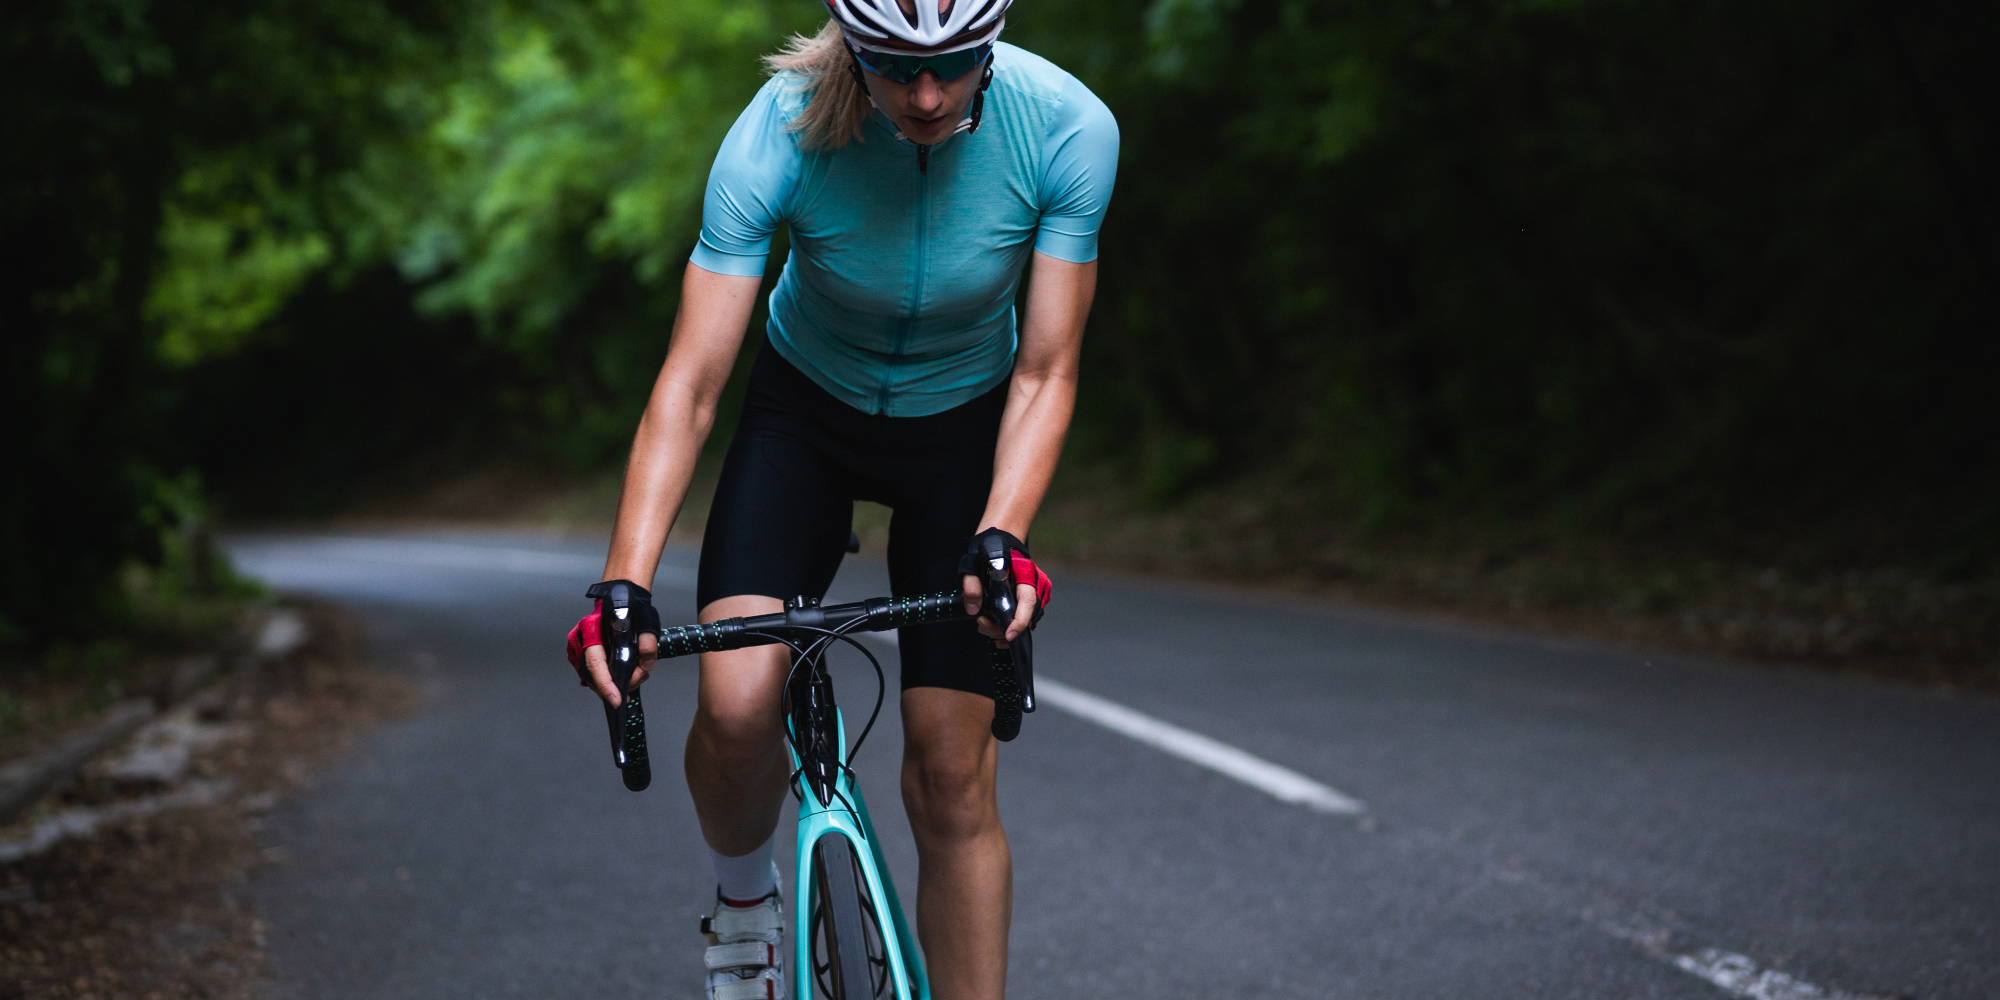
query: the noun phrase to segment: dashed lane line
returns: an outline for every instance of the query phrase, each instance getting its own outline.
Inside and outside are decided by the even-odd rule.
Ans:
[[[1038,701],[1249,785],[1282,800],[1330,814],[1357,815],[1367,811],[1362,801],[1245,751],[1046,677],[1036,678]],[[1637,942],[1648,954],[1706,982],[1730,996],[1752,1000],[1899,1000],[1882,994],[1856,993],[1825,987],[1761,965],[1746,956],[1714,948],[1679,950],[1667,948],[1665,934],[1641,934],[1607,927],[1616,936]]]
[[[1676,967],[1716,986],[1732,996],[1754,1000],[1877,1000],[1877,998],[1821,987],[1776,970],[1762,967],[1749,957],[1713,948],[1703,948],[1691,953],[1666,956],[1668,961]]]
[[[1648,955],[1710,984],[1729,996],[1749,1000],[1907,1000],[1890,994],[1853,992],[1822,986],[1762,965],[1748,956],[1711,947],[1689,948],[1672,946],[1673,934],[1663,929],[1637,929],[1623,924],[1605,921],[1599,924],[1611,936],[1632,942]]]

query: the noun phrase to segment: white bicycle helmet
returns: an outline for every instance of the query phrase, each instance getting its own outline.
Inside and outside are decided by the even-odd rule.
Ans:
[[[996,39],[1004,25],[1004,15],[1013,0],[914,0],[915,15],[905,13],[897,0],[824,0],[826,7],[853,44],[884,51],[938,54],[986,44]]]

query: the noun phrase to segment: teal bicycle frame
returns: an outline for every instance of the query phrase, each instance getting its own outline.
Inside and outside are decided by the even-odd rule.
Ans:
[[[895,1000],[929,1000],[930,994],[922,958],[914,936],[905,918],[862,795],[846,765],[848,750],[843,717],[836,708],[839,763],[829,803],[822,804],[810,788],[800,785],[792,927],[796,939],[792,974],[795,1000],[813,1000],[814,979],[812,917],[818,880],[814,878],[813,850],[823,836],[843,836],[856,847],[854,855],[859,863],[890,967],[889,981],[895,985]],[[802,763],[788,740],[788,750],[795,772]]]
[[[791,931],[794,935],[793,992],[794,1000],[812,1000],[817,977],[813,962],[816,899],[815,849],[825,837],[845,837],[858,869],[894,988],[892,1000],[929,1000],[930,992],[922,956],[902,908],[861,793],[849,768],[844,718],[832,700],[829,680],[826,707],[832,711],[834,765],[828,775],[825,761],[814,759],[815,779],[805,779],[796,715],[786,710],[787,744],[799,807]],[[852,641],[851,633],[966,619],[961,592],[943,591],[922,596],[882,598],[827,607],[800,597],[779,613],[657,629],[659,658],[664,659],[779,642],[792,646],[795,670],[808,657],[822,671],[821,654],[832,640]],[[630,694],[619,708],[605,710],[614,758],[631,790],[643,789],[651,778],[639,692],[630,689],[629,676],[638,657],[637,638],[648,622],[635,629],[624,612],[634,606],[631,591],[646,593],[627,581],[612,581],[599,609],[615,683]],[[995,737],[1006,742],[1018,734],[1022,712],[1034,710],[1029,638],[1025,633],[1008,649],[995,648]],[[1012,577],[1000,548],[987,561],[994,567],[988,591],[1003,623],[1011,617]],[[807,638],[808,650],[781,636],[786,631]]]

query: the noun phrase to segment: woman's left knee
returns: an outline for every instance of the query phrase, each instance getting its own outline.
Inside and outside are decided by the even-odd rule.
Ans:
[[[930,755],[918,755],[905,767],[904,792],[912,823],[922,835],[946,838],[969,837],[983,832],[997,820],[993,769],[978,757],[963,759],[943,759]]]
[[[959,690],[921,687],[904,692],[905,757],[902,781],[905,801],[915,833],[928,840],[970,838],[988,833],[999,824],[995,788],[998,763],[997,746],[990,737],[991,701]]]

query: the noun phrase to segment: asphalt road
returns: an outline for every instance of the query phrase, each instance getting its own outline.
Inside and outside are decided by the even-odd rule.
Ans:
[[[1301,806],[1047,704],[1002,753],[1001,799],[1017,866],[1011,994],[1015,997],[1697,998],[2000,997],[2000,701],[1919,692],[1866,681],[1536,639],[1250,594],[1065,573],[1036,647],[1043,675],[1260,758],[1365,803],[1358,815]],[[714,888],[677,761],[694,690],[692,668],[666,667],[647,688],[656,783],[636,796],[619,785],[596,700],[575,685],[559,647],[602,560],[602,541],[508,534],[435,532],[409,535],[245,537],[231,543],[240,567],[278,586],[335,596],[365,615],[379,666],[419,679],[429,695],[418,714],[380,728],[268,826],[289,860],[257,878],[276,995],[313,998],[698,997],[702,914]],[[901,735],[891,708],[856,762],[906,900],[913,897],[914,859],[894,781]],[[694,551],[670,548],[655,597],[669,623],[692,620]],[[886,592],[879,562],[851,557],[831,600]],[[865,711],[873,674],[851,665],[837,672],[843,706]]]

